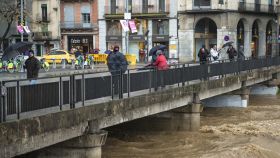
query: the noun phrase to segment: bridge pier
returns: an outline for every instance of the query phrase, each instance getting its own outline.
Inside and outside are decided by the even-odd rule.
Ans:
[[[147,131],[145,130],[152,131],[195,131],[199,129],[200,127],[200,113],[202,112],[203,108],[203,107],[197,94],[193,94],[193,101],[185,106],[170,111],[164,112],[147,117],[132,121],[133,122],[128,122],[124,125],[121,127],[123,128],[131,130],[142,131]]]
[[[251,92],[251,89],[247,87],[246,86],[245,81],[242,85],[241,89],[235,91],[229,94],[222,95],[214,97],[204,100],[206,108],[207,107],[239,107],[246,108],[248,105],[249,100],[249,96]]]
[[[47,148],[42,150],[42,152],[37,153],[37,157],[40,158],[101,158],[102,152],[102,151],[101,147],[105,144],[107,136],[107,131],[102,130],[94,133],[86,133],[85,135],[66,141]]]

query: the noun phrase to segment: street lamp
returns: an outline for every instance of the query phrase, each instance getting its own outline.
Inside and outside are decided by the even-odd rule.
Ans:
[[[129,48],[128,49],[129,45],[129,33],[130,32],[126,31],[126,39],[125,37],[126,41],[126,45],[125,43],[126,47],[126,51],[125,54],[128,54]],[[125,7],[125,15],[129,13],[128,4],[128,0],[126,0]],[[129,17],[128,19],[126,16],[124,16],[126,20],[128,26],[129,26],[129,22],[128,24],[129,21]]]

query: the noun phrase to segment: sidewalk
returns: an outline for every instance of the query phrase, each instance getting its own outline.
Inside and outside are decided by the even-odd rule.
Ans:
[[[51,64],[50,66],[50,70],[49,72],[45,72],[45,71],[41,69],[39,73],[39,77],[53,77],[61,75],[67,75],[76,74],[89,73],[104,72],[108,72],[108,68],[106,64],[96,64],[94,67],[94,69],[82,69],[74,70],[76,69],[71,69],[71,65],[67,65],[66,69],[62,69],[61,67],[62,66],[58,64],[56,69],[53,69]],[[0,81],[10,80],[25,79],[26,79],[26,72],[20,72],[12,73],[4,72],[0,72]],[[141,63],[139,63],[135,65],[130,65],[129,64],[128,69],[134,69],[142,67],[146,65],[147,64]]]

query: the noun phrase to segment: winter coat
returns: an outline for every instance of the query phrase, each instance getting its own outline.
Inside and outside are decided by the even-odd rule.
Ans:
[[[204,49],[204,51],[202,51],[202,47],[199,51],[198,55],[200,62],[206,62],[209,55],[209,53],[207,49]]]
[[[38,78],[38,74],[40,69],[40,61],[36,58],[33,56],[31,57],[30,57],[26,60],[25,65],[26,70],[27,68],[27,77],[28,79],[33,78]]]
[[[112,52],[108,55],[107,60],[107,64],[108,68],[112,75],[116,75],[117,74],[122,70],[122,73],[125,73],[127,69],[128,63],[125,57],[122,53],[118,52]]]
[[[227,52],[229,59],[234,59],[234,55],[235,57],[237,55],[237,51],[233,48],[229,48],[227,51]]]
[[[162,54],[160,54],[157,58],[154,64],[153,65],[157,67],[158,70],[167,70],[168,68],[167,60],[165,56]]]

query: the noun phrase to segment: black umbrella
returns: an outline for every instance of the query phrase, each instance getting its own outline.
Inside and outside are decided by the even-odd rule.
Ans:
[[[25,52],[31,49],[31,48],[33,44],[32,42],[19,42],[11,45],[7,48],[5,50],[2,57],[3,62],[4,60],[8,60],[12,58],[14,58],[21,53]]]
[[[155,55],[155,54],[157,50],[162,50],[163,52],[166,48],[167,50],[167,46],[163,45],[158,45],[150,49],[149,54],[149,56]]]
[[[224,44],[223,44],[222,48],[224,48],[224,47],[232,45],[234,42],[230,41],[231,42],[228,42]]]

